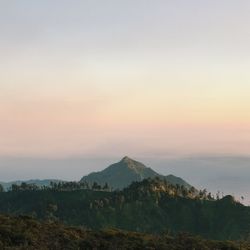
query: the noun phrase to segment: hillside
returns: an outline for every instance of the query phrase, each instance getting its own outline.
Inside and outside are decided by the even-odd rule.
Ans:
[[[77,249],[82,250],[93,250],[91,249],[102,250],[136,250],[142,249],[173,250],[191,250],[195,249],[204,250],[214,249],[223,250],[227,249],[234,250],[246,250],[250,249],[249,243],[245,242],[228,242],[206,240],[199,237],[192,236],[187,234],[180,234],[176,236],[172,236],[168,234],[164,234],[159,236],[154,235],[131,232],[110,229],[94,231],[86,230],[74,227],[69,227],[60,223],[50,222],[40,222],[32,218],[20,216],[18,217],[13,217],[0,215],[0,249],[19,250],[50,250],[48,249],[59,250],[64,249],[73,250]]]
[[[145,165],[126,156],[119,162],[111,165],[102,171],[98,172],[95,172],[83,177],[80,181],[85,182],[92,183],[96,182],[99,184],[104,185],[106,182],[110,186],[115,189],[122,189],[129,186],[132,182],[137,181],[142,181],[143,179],[150,178],[158,177],[164,179],[166,179],[169,183],[182,185],[189,188],[192,186],[186,182],[182,179],[173,175],[164,176],[159,174],[150,168],[145,166]]]
[[[154,233],[158,234],[167,231],[175,233],[183,231],[199,235],[206,238],[216,239],[217,240],[247,238],[250,232],[250,208],[243,205],[235,201],[232,196],[227,196],[220,200],[215,200],[203,190],[197,194],[195,190],[173,185],[164,180],[158,179],[146,179],[141,182],[136,182],[132,184],[127,188],[121,191],[110,192],[104,191],[87,190],[63,191],[57,188],[45,190],[32,191],[15,191],[0,193],[0,213],[7,213],[16,215],[25,214],[44,220],[55,221],[61,221],[69,225],[81,226],[92,229],[98,229],[110,227],[131,231]]]

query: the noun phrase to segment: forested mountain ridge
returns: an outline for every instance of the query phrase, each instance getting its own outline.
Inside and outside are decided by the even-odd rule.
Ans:
[[[128,187],[132,182],[137,181],[142,181],[143,179],[150,178],[158,177],[164,179],[166,179],[169,183],[182,185],[189,188],[192,186],[179,177],[172,175],[164,176],[159,174],[152,169],[146,166],[140,162],[134,160],[126,156],[120,161],[111,165],[103,170],[99,172],[90,173],[89,175],[82,177],[81,181],[91,183],[97,182],[99,184],[104,185],[106,182],[110,186],[115,189],[122,189]]]
[[[78,190],[76,188],[78,184],[56,184],[51,187],[40,190],[31,189],[27,187],[18,188],[13,191],[0,193],[0,213],[19,214],[26,214],[43,220],[56,221],[61,221],[69,225],[81,226],[92,229],[111,228],[109,227],[132,231],[154,233],[161,233],[167,231],[175,233],[183,231],[213,239],[233,239],[248,238],[250,231],[250,208],[242,205],[229,196],[216,200],[205,190],[198,192],[193,188],[188,189],[183,186],[171,184],[157,177],[153,179],[146,179],[141,182],[134,182],[127,188],[121,191],[108,191],[104,189],[88,189],[85,187]]]

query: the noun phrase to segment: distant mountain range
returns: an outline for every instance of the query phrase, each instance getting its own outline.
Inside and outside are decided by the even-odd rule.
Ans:
[[[132,182],[137,181],[142,181],[143,179],[159,177],[160,179],[164,179],[170,183],[175,185],[177,184],[185,187],[190,189],[191,185],[179,177],[172,175],[168,175],[166,176],[159,174],[150,168],[145,166],[143,163],[134,160],[126,156],[120,161],[116,163],[111,165],[103,170],[104,171],[90,173],[89,175],[85,176],[80,180],[83,182],[93,183],[95,182],[102,185],[106,183],[110,186],[115,189],[122,189],[129,186]]]

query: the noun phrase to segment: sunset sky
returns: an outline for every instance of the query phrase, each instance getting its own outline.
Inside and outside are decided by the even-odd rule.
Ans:
[[[98,0],[44,0],[40,1],[28,0],[9,0],[0,2],[0,152],[1,156],[17,156],[64,157],[77,155],[90,156],[103,156],[136,155],[140,156],[211,154],[249,155],[250,139],[250,0],[211,0],[207,1],[195,0],[125,0]]]

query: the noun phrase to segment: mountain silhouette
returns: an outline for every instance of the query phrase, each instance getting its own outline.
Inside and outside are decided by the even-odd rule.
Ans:
[[[176,184],[185,186],[185,187],[189,188],[192,186],[182,179],[173,175],[169,175],[165,176],[160,174],[156,172],[152,169],[146,166],[142,163],[132,159],[127,156],[125,156],[122,160],[118,162],[111,165],[103,170],[104,171],[90,173],[89,175],[82,177],[81,181],[84,181],[89,183],[93,183],[95,182],[101,185],[103,185],[106,183],[111,187],[115,189],[122,189],[128,186],[133,182],[137,181],[141,181],[148,178],[153,178],[158,177],[162,179],[166,179],[170,183],[176,185]]]

